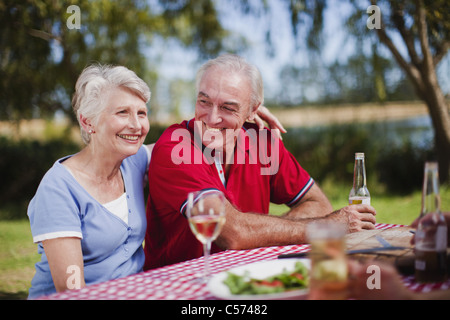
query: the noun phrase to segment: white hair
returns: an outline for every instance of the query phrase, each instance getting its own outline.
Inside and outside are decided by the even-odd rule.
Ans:
[[[259,69],[255,66],[249,63],[243,58],[237,55],[233,54],[224,54],[216,58],[208,61],[200,67],[197,73],[196,82],[196,88],[198,93],[200,82],[205,73],[209,68],[214,67],[218,67],[222,69],[227,70],[231,72],[240,73],[246,77],[250,83],[252,89],[251,98],[251,107],[257,106],[264,103],[264,89],[262,77]]]
[[[84,130],[80,122],[80,115],[95,122],[105,107],[105,96],[109,90],[121,87],[130,90],[147,103],[150,99],[151,93],[147,84],[132,71],[122,66],[115,66],[95,64],[85,68],[80,75],[75,86],[75,92],[72,101],[73,109],[80,124],[81,135],[84,143],[89,145],[90,141],[90,134]]]

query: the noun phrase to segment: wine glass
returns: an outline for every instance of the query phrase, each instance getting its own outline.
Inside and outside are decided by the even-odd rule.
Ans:
[[[204,258],[204,275],[203,279],[206,283],[210,275],[209,264],[209,259],[211,244],[218,236],[225,222],[225,198],[222,192],[215,190],[204,190],[202,191],[192,192],[188,194],[188,200],[186,212],[190,228],[198,240],[203,244]]]

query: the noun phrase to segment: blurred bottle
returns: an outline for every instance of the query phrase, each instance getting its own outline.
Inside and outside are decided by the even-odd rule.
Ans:
[[[353,180],[353,186],[350,192],[349,197],[349,205],[356,204],[366,204],[370,205],[370,194],[367,188],[366,181],[365,158],[364,153],[355,153],[354,175]]]
[[[445,219],[440,209],[439,179],[438,176],[438,164],[435,162],[425,162],[422,196],[422,206],[419,223],[417,229],[415,239],[415,276],[417,281],[422,282],[440,282],[446,279],[446,269],[447,260],[446,256],[447,240],[447,227]]]

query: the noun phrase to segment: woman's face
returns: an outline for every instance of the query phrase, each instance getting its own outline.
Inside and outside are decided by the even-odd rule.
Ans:
[[[128,89],[119,87],[119,88],[110,89],[106,94],[104,103],[106,103],[104,109],[98,118],[94,128],[95,133],[91,135],[91,143],[95,144],[95,150],[103,150],[102,154],[111,154],[112,157],[118,156],[122,159],[135,154],[143,144],[150,127],[147,115],[147,107],[145,101]]]

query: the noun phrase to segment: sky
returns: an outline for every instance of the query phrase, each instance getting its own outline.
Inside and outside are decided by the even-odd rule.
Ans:
[[[307,61],[306,50],[296,50],[292,33],[289,14],[287,7],[283,7],[284,2],[276,1],[269,1],[270,8],[267,19],[261,19],[251,15],[243,16],[238,9],[229,7],[229,2],[217,1],[219,16],[223,27],[237,35],[246,38],[248,42],[248,50],[239,54],[258,67],[263,77],[266,99],[273,99],[282,91],[279,74],[282,67],[288,63],[294,63],[298,66],[306,66]],[[161,55],[155,52],[146,55],[158,62],[160,79],[160,85],[157,89],[160,94],[159,98],[162,105],[168,103],[168,99],[162,94],[169,89],[165,86],[170,79],[179,78],[188,81],[194,80],[199,64],[197,55],[194,50],[187,50],[177,45],[176,41],[163,42],[162,40],[157,40],[151,47],[158,47],[157,52],[165,52]],[[341,26],[341,20],[345,18],[346,9],[341,6],[337,9],[335,1],[331,1],[329,6],[325,13],[325,19],[324,34],[327,41],[322,54],[323,61],[327,63],[334,61],[339,53],[342,57],[342,46],[345,36],[345,31]],[[267,45],[265,37],[266,23],[270,23],[271,27],[274,56],[268,57],[267,52]],[[190,113],[192,108],[192,101],[186,98],[182,108],[184,113]],[[311,99],[318,98],[319,94],[311,91]],[[185,94],[194,97],[194,92]],[[339,16],[335,12],[340,12]]]
[[[283,1],[268,1],[270,8],[265,20],[251,15],[242,15],[239,9],[230,7],[229,2],[217,1],[217,8],[221,22],[224,28],[247,39],[248,43],[248,49],[240,54],[250,62],[255,64],[260,70],[264,80],[266,100],[270,99],[276,101],[276,97],[283,91],[280,80],[280,71],[285,64],[293,64],[298,67],[308,66],[307,50],[296,50],[292,34],[289,13]],[[350,5],[345,2],[337,1],[329,1],[324,14],[324,45],[320,55],[323,63],[327,65],[336,61],[343,62],[355,51],[354,43],[348,38],[344,23],[351,11]],[[168,92],[167,81],[178,78],[187,81],[194,80],[199,64],[197,55],[195,51],[182,48],[174,41],[164,42],[151,44],[158,47],[158,52],[165,52],[157,58],[160,77],[160,87],[156,88],[159,93],[159,98],[162,105],[170,103],[167,97]],[[450,53],[441,64],[438,73],[444,93],[450,94]],[[194,92],[186,92],[181,107],[183,113],[191,113],[193,109]],[[267,22],[271,27],[274,54],[271,58],[266,54],[267,48],[265,33]],[[320,97],[320,90],[311,86],[306,92],[308,100],[313,100]],[[390,74],[391,79],[399,78],[403,75],[397,71]],[[380,53],[391,56],[387,49],[379,46]],[[393,42],[397,42],[401,39],[393,37]],[[163,99],[166,92],[166,100]]]

